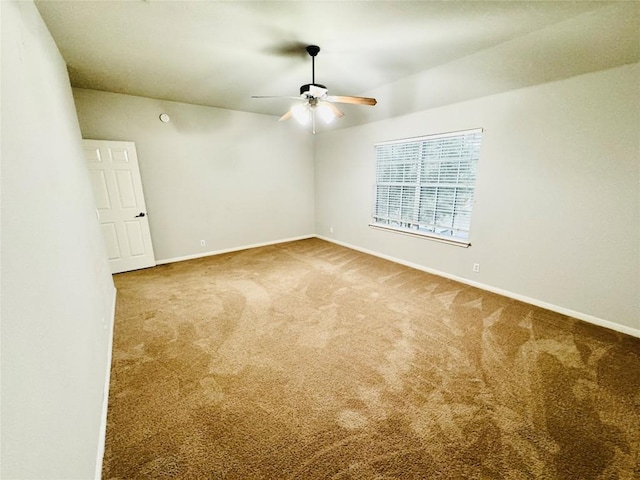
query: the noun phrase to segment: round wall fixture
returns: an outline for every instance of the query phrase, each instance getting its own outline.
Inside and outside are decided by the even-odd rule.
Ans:
[[[162,113],[159,117],[162,122],[164,123],[168,123],[170,120],[170,118],[168,114],[164,113]]]

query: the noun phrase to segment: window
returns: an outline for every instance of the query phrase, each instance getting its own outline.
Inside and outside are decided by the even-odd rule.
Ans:
[[[468,246],[468,242],[476,179],[476,173],[482,136],[482,129],[472,130],[393,141],[376,144],[376,192],[372,226],[386,228],[439,239]]]

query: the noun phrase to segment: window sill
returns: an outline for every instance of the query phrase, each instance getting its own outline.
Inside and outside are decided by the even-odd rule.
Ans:
[[[371,228],[398,233],[430,240],[466,248],[470,247],[472,245],[468,241],[456,239],[449,237],[440,236],[436,234],[432,234],[420,232],[413,230],[405,229],[370,223],[369,225]]]

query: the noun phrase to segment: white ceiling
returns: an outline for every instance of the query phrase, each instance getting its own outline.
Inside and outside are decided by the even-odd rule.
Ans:
[[[311,62],[303,46],[316,43],[322,49],[316,60],[316,82],[327,86],[330,94],[375,96],[379,102],[377,107],[344,105],[343,126],[370,121],[566,77],[640,61],[640,2],[547,1],[381,1],[285,1],[43,1],[35,2],[66,61],[73,86],[279,116],[289,107],[290,99],[251,99],[250,95],[297,95],[299,86],[311,82]]]

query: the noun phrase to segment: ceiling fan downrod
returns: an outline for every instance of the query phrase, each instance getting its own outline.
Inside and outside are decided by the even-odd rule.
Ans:
[[[307,53],[311,56],[312,60],[312,85],[315,85],[315,58],[319,52],[320,51],[320,47],[316,45],[310,45],[306,47],[306,49]]]

